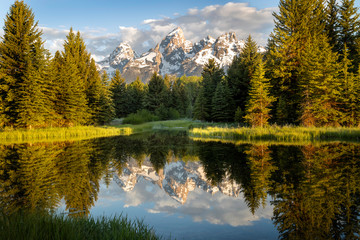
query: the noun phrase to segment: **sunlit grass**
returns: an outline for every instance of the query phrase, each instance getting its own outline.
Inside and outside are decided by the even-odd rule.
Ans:
[[[260,128],[254,128],[240,127],[236,128],[220,127],[192,128],[189,132],[190,137],[198,139],[217,139],[239,141],[266,141],[289,142],[303,142],[326,141],[360,141],[360,128],[316,128],[296,127],[284,126],[286,127],[270,126],[272,127]]]
[[[9,216],[0,214],[0,233],[1,239],[21,240],[25,239],[29,240],[36,239],[51,239],[55,240],[68,239],[80,240],[103,239],[156,239],[160,239],[160,237],[156,236],[152,229],[139,220],[132,221],[125,216],[114,217],[88,218],[77,217],[73,218],[65,216],[54,215],[42,213],[34,214],[23,214],[17,213]]]
[[[83,139],[87,139],[99,137],[115,136],[120,135],[129,135],[132,133],[132,129],[127,127],[116,128],[114,127],[101,127],[83,126],[78,127],[60,128],[50,128],[27,130],[10,130],[0,131],[0,143],[17,143],[28,142],[51,141],[78,140]]]

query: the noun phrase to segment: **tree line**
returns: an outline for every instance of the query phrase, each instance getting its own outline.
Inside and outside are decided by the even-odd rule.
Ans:
[[[254,40],[249,35],[240,54],[234,58],[232,63],[226,71],[220,68],[212,58],[204,67],[201,77],[184,77],[161,76],[155,73],[146,85],[140,79],[128,84],[117,70],[110,80],[106,72],[99,72],[79,32],[75,33],[71,28],[62,49],[52,57],[44,47],[41,37],[42,33],[38,28],[31,10],[23,1],[16,0],[5,19],[4,34],[0,43],[0,127],[18,127],[27,128],[57,126],[68,126],[90,124],[105,124],[115,117],[121,118],[144,111],[164,120],[185,117],[208,121],[233,122],[261,127],[270,124],[293,124],[307,126],[358,126],[360,122],[360,23],[358,9],[354,4],[354,0],[343,0],[338,3],[334,0],[280,0],[278,12],[273,14],[275,25],[264,53],[260,53]]]

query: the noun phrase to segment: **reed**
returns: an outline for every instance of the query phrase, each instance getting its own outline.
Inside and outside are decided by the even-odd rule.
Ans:
[[[16,213],[9,216],[8,215],[0,214],[0,233],[1,239],[21,240],[25,239],[30,240],[35,239],[51,239],[55,240],[68,239],[80,240],[105,239],[103,240],[112,239],[162,239],[154,234],[153,229],[144,224],[141,220],[129,220],[126,216],[91,218],[62,216],[44,213],[30,214]]]
[[[98,137],[103,137],[121,135],[129,135],[132,133],[132,129],[127,127],[120,128],[110,127],[102,127],[82,126],[77,127],[61,128],[50,128],[27,130],[22,129],[16,130],[10,130],[0,131],[0,143],[22,143],[29,142],[52,141],[77,140],[84,139],[88,139]]]
[[[257,128],[239,127],[235,128],[223,127],[217,127],[195,128],[189,130],[189,136],[197,139],[201,138],[214,139],[252,141],[267,141],[290,142],[304,142],[327,141],[349,141],[356,142],[360,140],[360,128],[314,128],[298,127],[286,126],[284,127],[272,126],[264,128]]]

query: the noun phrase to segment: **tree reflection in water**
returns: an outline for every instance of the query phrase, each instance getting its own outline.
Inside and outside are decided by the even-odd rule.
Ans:
[[[271,145],[262,143],[237,145],[228,143],[192,141],[182,132],[163,132],[127,137],[105,138],[74,142],[22,144],[21,145],[0,145],[0,208],[5,214],[23,210],[31,211],[46,210],[55,210],[63,199],[70,216],[87,216],[97,200],[101,178],[108,185],[114,174],[121,175],[130,159],[135,159],[140,168],[147,158],[158,174],[162,176],[165,165],[175,161],[194,161],[202,164],[209,186],[220,186],[225,179],[240,186],[241,193],[251,213],[255,214],[258,208],[265,207],[268,198],[272,197],[273,221],[282,239],[341,239],[345,238],[352,239],[359,236],[360,225],[359,221],[360,195],[360,146],[355,144],[338,143],[292,146]]]

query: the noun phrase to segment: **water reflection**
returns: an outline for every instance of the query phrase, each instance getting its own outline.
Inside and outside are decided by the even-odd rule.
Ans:
[[[194,221],[207,221],[213,224],[228,224],[232,226],[245,226],[260,218],[271,218],[282,239],[338,239],[359,237],[360,223],[359,217],[360,203],[359,191],[360,185],[360,145],[340,143],[296,146],[281,146],[265,144],[252,144],[234,145],[229,143],[192,141],[182,132],[175,133],[165,132],[126,137],[105,138],[74,142],[4,145],[0,146],[0,208],[5,214],[20,210],[54,210],[64,202],[71,216],[87,216],[98,199],[101,178],[114,193],[120,189],[126,193],[125,206],[138,206],[149,201],[155,203],[149,211],[154,213],[165,212],[174,214],[179,213],[192,217]]]

